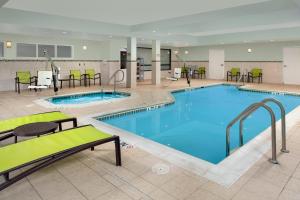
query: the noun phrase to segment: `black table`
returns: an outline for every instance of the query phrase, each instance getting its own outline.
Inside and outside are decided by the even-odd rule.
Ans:
[[[49,133],[54,133],[57,128],[58,128],[58,124],[53,122],[35,122],[37,123],[32,123],[23,125],[18,127],[14,129],[13,134],[15,137],[15,143],[17,143],[17,138],[18,136],[27,137],[37,136],[38,138],[41,134],[42,135]]]

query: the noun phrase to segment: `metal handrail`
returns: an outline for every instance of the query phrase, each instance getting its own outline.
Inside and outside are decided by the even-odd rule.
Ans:
[[[239,133],[239,143],[241,147],[243,144],[243,122],[248,116],[259,108],[262,107],[264,108],[270,113],[272,126],[271,125],[272,133],[272,158],[269,160],[273,163],[278,163],[276,159],[276,120],[275,115],[273,111],[269,106],[265,105],[266,102],[271,102],[275,103],[279,106],[281,111],[282,129],[282,147],[281,151],[285,153],[287,153],[290,151],[286,150],[286,131],[285,110],[283,106],[278,100],[271,98],[267,98],[258,103],[255,103],[251,105],[247,108],[229,123],[226,129],[226,156],[230,156],[230,130],[233,125],[238,121],[240,120]]]
[[[281,113],[281,123],[282,141],[282,145],[281,152],[288,153],[290,152],[286,149],[286,112],[284,107],[282,103],[279,101],[273,98],[266,98],[268,99],[264,99],[262,102],[266,103],[268,102],[272,102],[278,105],[280,109]]]
[[[244,114],[240,120],[240,146],[243,145],[243,126],[243,122],[247,117],[258,109],[262,107],[266,109],[269,113],[271,117],[271,130],[272,156],[270,160],[271,163],[277,164],[278,162],[276,158],[276,120],[275,115],[272,109],[263,102],[259,102],[252,105],[250,110],[249,110]]]
[[[122,82],[124,80],[125,76],[125,74],[123,70],[119,69],[118,70],[117,69],[111,77],[110,76],[109,83],[113,77],[114,79],[114,92],[116,92],[116,83],[118,82]],[[122,72],[122,79],[120,80],[116,80],[116,76],[118,72]]]

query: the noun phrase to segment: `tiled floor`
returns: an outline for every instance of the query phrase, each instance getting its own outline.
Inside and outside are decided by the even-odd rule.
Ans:
[[[277,157],[281,165],[271,165],[267,160],[270,152],[254,165],[234,184],[229,188],[225,188],[202,177],[198,176],[171,164],[137,148],[122,148],[123,167],[114,167],[114,153],[112,144],[102,145],[93,152],[85,151],[57,163],[36,173],[0,192],[0,200],[33,200],[37,199],[52,200],[79,200],[83,199],[98,200],[146,200],[150,199],[157,200],[177,200],[181,199],[192,200],[225,200],[229,199],[240,200],[246,200],[273,199],[300,200],[300,119],[290,132],[288,139],[288,149],[292,152],[288,154],[281,154]],[[96,113],[108,113],[115,110],[125,109],[170,101],[169,91],[174,89],[187,87],[186,82],[182,80],[177,82],[165,81],[158,87],[152,86],[147,82],[142,83],[135,89],[131,90],[133,97],[127,99],[126,103],[122,102],[93,106],[82,109],[70,108],[62,109],[62,111],[78,117]],[[48,110],[33,103],[37,98],[53,95],[52,91],[44,91],[36,93],[27,91],[23,91],[20,95],[10,92],[0,92],[0,118],[3,119],[33,113],[42,112]],[[279,91],[288,91],[300,93],[300,87],[265,84],[260,85],[252,84],[246,87]],[[160,175],[152,171],[152,166],[163,163],[171,168],[168,174]],[[86,88],[78,87],[74,89],[64,88],[59,94],[64,94],[99,89],[99,87]],[[216,83],[216,81],[208,81],[194,80],[191,86],[198,86]],[[128,91],[126,88],[121,91]]]

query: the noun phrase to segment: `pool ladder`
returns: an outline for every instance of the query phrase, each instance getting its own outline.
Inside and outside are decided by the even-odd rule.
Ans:
[[[277,100],[273,98],[268,98],[261,101],[262,102],[255,103],[251,105],[242,112],[235,118],[229,123],[226,129],[226,156],[230,156],[230,130],[233,125],[237,122],[240,121],[239,128],[239,147],[243,146],[244,142],[243,135],[243,123],[246,118],[258,109],[262,107],[263,108],[268,111],[271,117],[271,133],[272,151],[272,155],[271,159],[269,159],[270,162],[274,164],[278,164],[276,152],[276,120],[274,112],[270,107],[265,104],[268,102],[272,102],[278,105],[281,111],[281,118],[282,140],[282,145],[281,152],[287,153],[289,152],[286,148],[286,113],[282,103]]]
[[[125,77],[124,71],[120,69],[118,69],[118,71],[117,69],[111,77],[110,76],[109,83],[113,78],[114,80],[114,92],[116,92],[116,87],[117,83],[119,83],[123,81]],[[116,77],[119,72],[123,73],[122,74],[122,78],[119,80],[118,81]]]

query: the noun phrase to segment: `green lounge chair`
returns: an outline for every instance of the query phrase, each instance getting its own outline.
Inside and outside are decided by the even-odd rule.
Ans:
[[[206,68],[204,67],[199,67],[198,69],[194,70],[193,74],[195,79],[196,76],[197,74],[197,77],[202,79],[203,77],[206,78]]]
[[[15,92],[21,93],[20,92],[20,84],[27,85],[32,85],[34,83],[36,86],[37,84],[37,77],[35,76],[31,76],[31,75],[30,71],[18,71],[17,73],[16,71],[15,84]]]
[[[91,80],[95,81],[94,82],[94,84],[95,86],[96,80],[99,80],[99,84],[101,87],[101,73],[95,73],[95,70],[93,69],[87,69],[85,70],[85,74],[86,74],[88,79]]]
[[[8,138],[13,137],[12,131],[17,127],[25,124],[39,122],[55,122],[59,124],[59,130],[62,130],[62,123],[67,122],[73,122],[73,127],[77,127],[77,119],[73,117],[71,117],[61,112],[57,111],[52,111],[54,112],[49,112],[34,114],[21,117],[4,120],[0,121],[0,135],[5,135],[0,137],[0,141],[1,141]]]
[[[80,86],[81,86],[81,82],[85,80],[85,75],[83,74],[81,74],[80,70],[70,70],[70,74],[69,78],[73,83],[73,87],[75,87],[75,81],[79,81],[80,82]]]
[[[248,72],[248,82],[250,82],[250,79],[253,84],[253,80],[256,78],[258,79],[258,83],[262,83],[262,78],[263,74],[262,73],[262,69],[258,68],[254,68],[250,71],[252,72]]]
[[[121,159],[120,140],[118,136],[113,136],[98,130],[90,125],[79,127],[66,130],[49,135],[39,137],[3,147],[0,148],[0,175],[4,177],[5,182],[0,184],[0,191],[31,174],[55,162],[63,159],[74,154],[90,148],[93,150],[95,146],[114,141],[115,145],[116,165],[121,167]],[[19,173],[14,171],[19,170]]]
[[[227,82],[229,80],[229,76],[230,77],[231,82],[234,76],[236,79],[236,83],[240,77],[240,68],[233,68],[229,71],[227,71]]]

